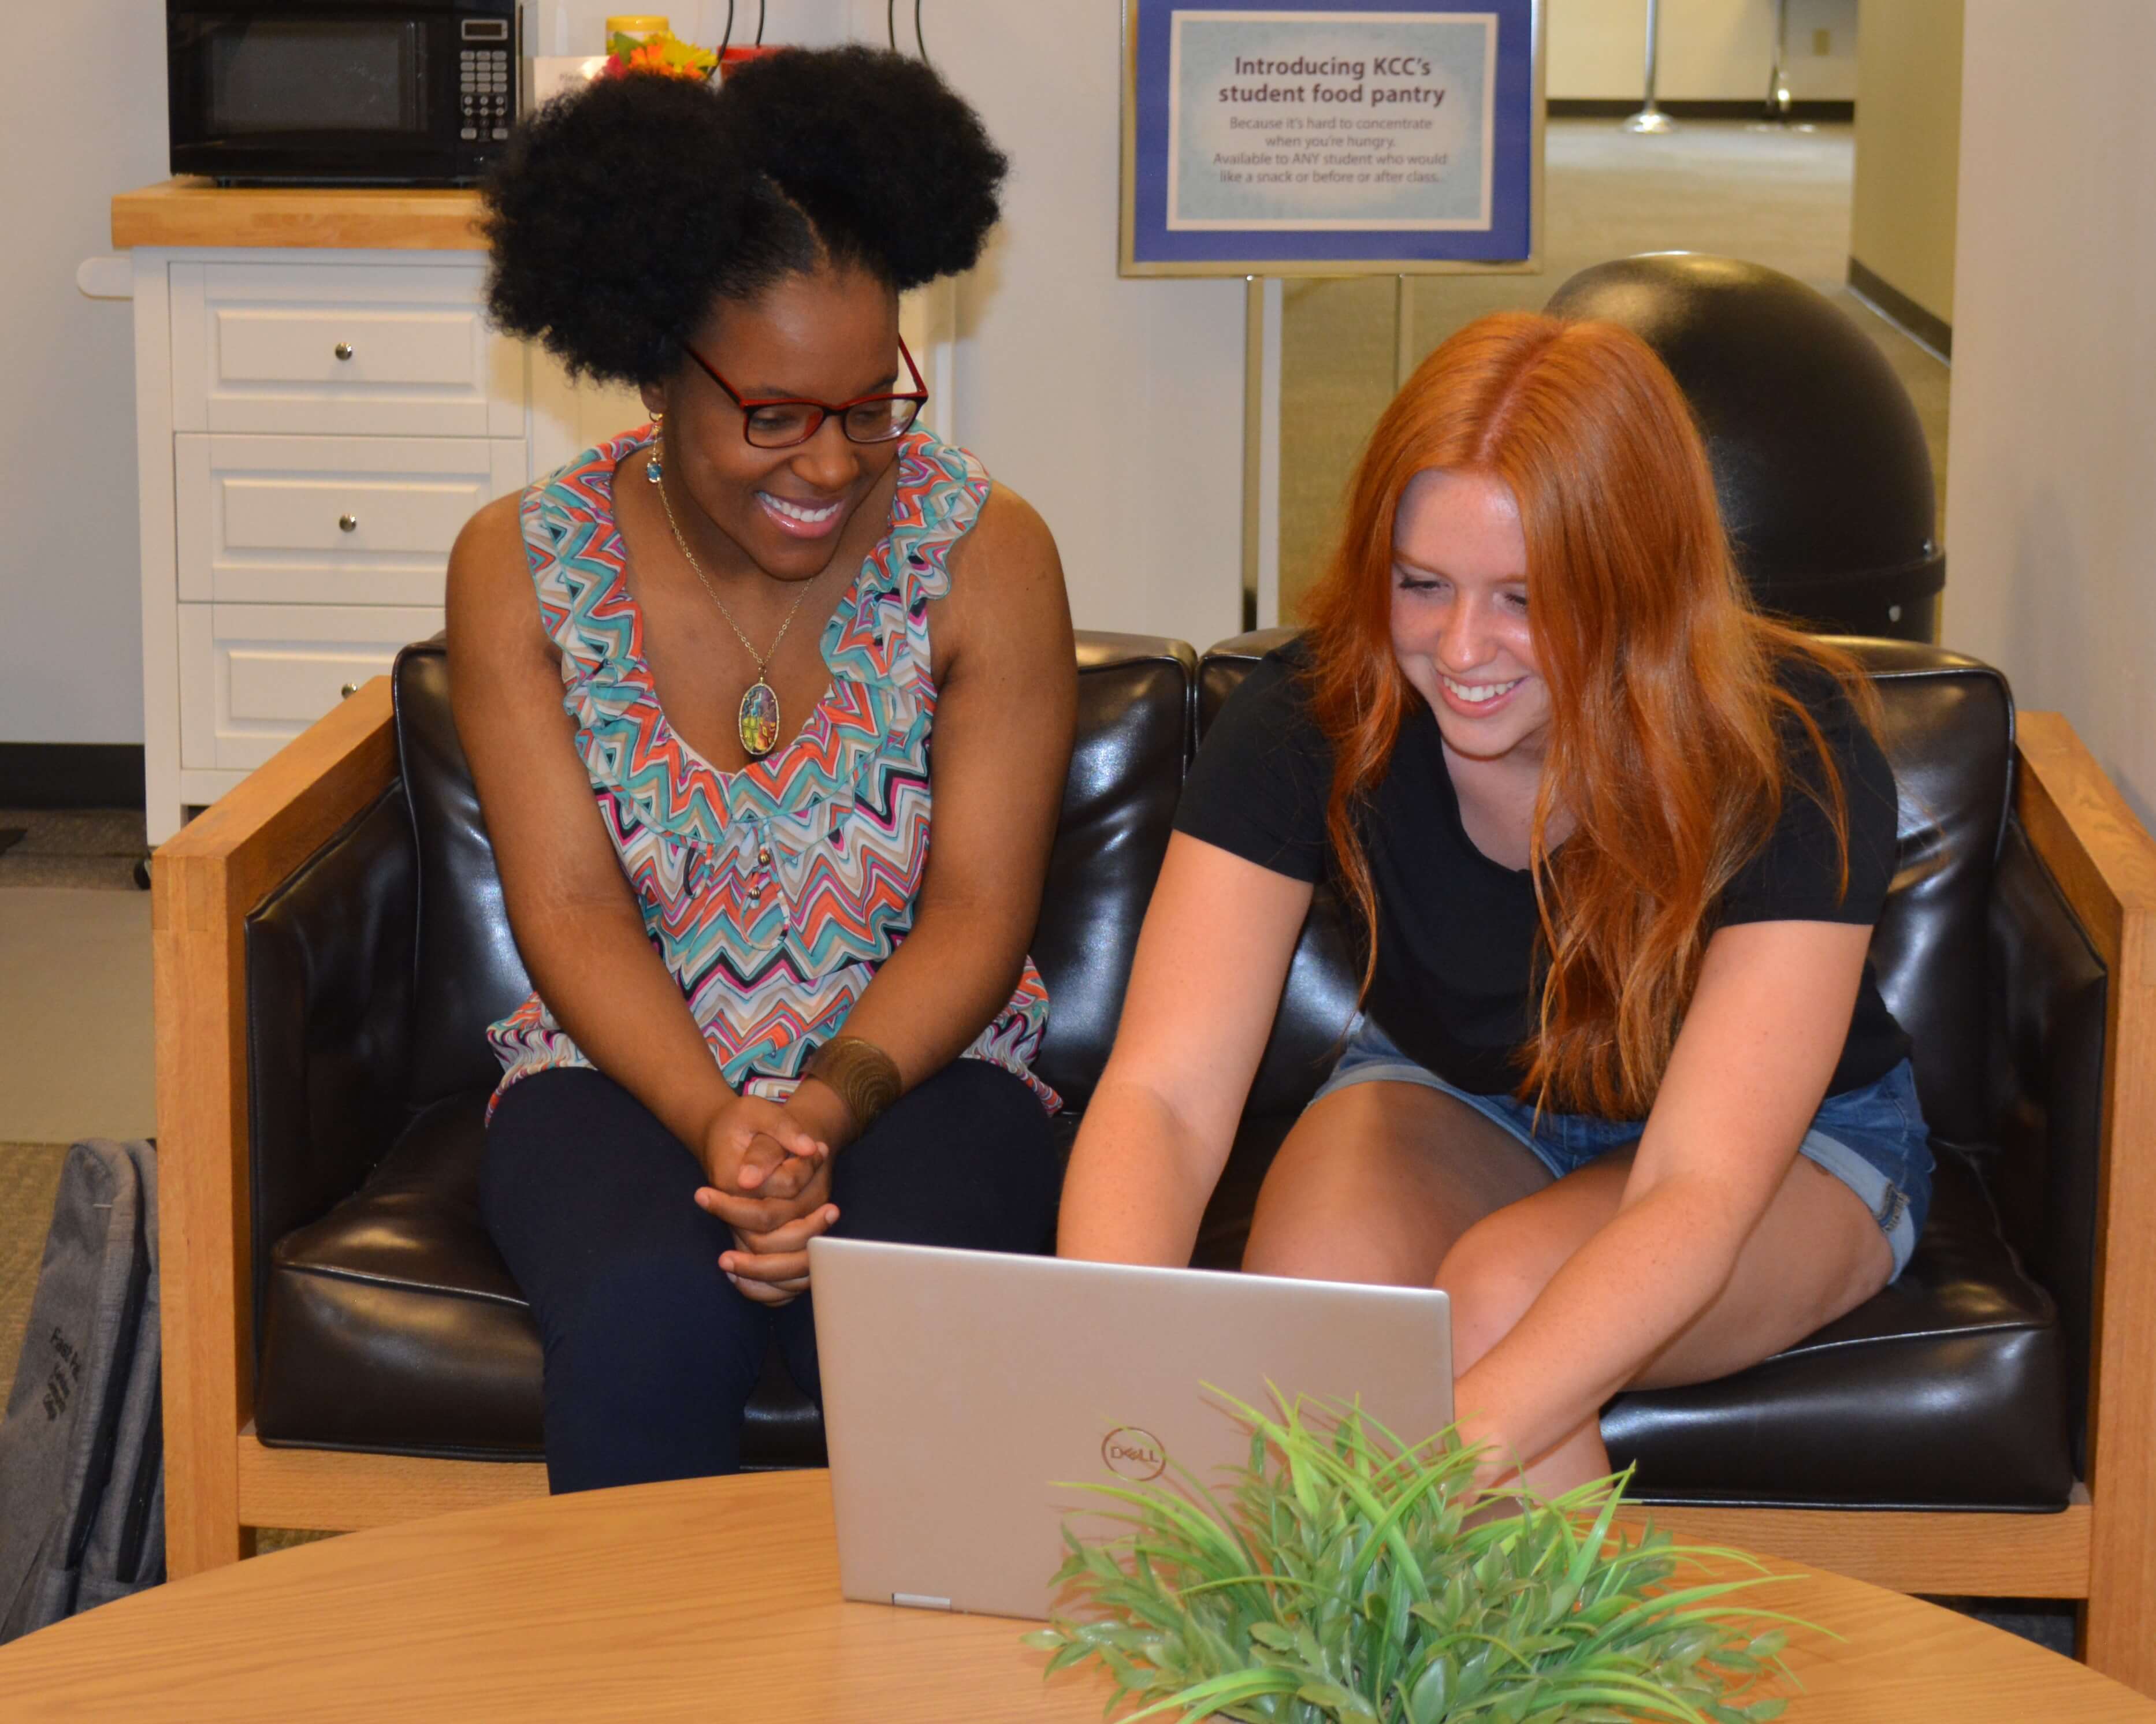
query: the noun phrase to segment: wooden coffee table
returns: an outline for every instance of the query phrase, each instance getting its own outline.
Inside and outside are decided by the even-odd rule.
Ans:
[[[1098,1721],[1110,1686],[1096,1671],[1067,1671],[1044,1684],[1044,1656],[1019,1644],[1025,1624],[847,1603],[839,1599],[828,1475],[801,1471],[648,1486],[471,1511],[303,1546],[207,1573],[110,1605],[0,1650],[0,1718],[33,1719],[430,1719],[797,1721]],[[1907,1724],[1910,1719],[1952,1719],[1958,1724],[2156,1724],[2156,1703],[2030,1644],[1916,1600],[1829,1574],[1810,1573],[1773,1588],[1773,1604],[1846,1637],[1803,1644],[1794,1660],[1806,1686],[1784,1715],[1794,1724]]]

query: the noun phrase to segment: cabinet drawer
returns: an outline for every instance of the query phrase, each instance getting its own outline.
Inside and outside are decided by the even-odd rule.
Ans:
[[[278,438],[187,434],[174,439],[178,587],[182,600],[282,603],[440,605],[447,557],[459,531],[481,504],[523,486],[526,446],[520,439]]]
[[[344,697],[344,691],[388,670],[402,645],[431,635],[443,626],[440,608],[188,604],[178,606],[182,765],[183,768],[248,769],[259,766]]]
[[[176,263],[170,267],[175,428],[179,430],[465,436],[521,436],[526,390],[525,350],[485,325],[483,265],[474,264],[321,264]]]

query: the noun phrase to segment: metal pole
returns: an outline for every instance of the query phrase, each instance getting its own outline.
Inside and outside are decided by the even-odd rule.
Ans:
[[[1416,350],[1412,277],[1404,274],[1397,276],[1395,300],[1396,336],[1394,383],[1395,393],[1404,387],[1414,370],[1419,357]]]
[[[1792,98],[1786,74],[1789,0],[1778,0],[1775,54],[1768,98],[1768,114],[1763,117],[1785,121],[1790,117]]]
[[[1245,386],[1243,481],[1243,569],[1240,624],[1245,630],[1274,627],[1282,620],[1280,561],[1282,285],[1281,277],[1246,277],[1245,323]]]
[[[1816,130],[1811,123],[1792,123],[1793,98],[1787,75],[1787,44],[1789,0],[1778,0],[1775,54],[1762,119],[1750,128],[1760,131],[1785,130],[1808,132]]]
[[[1247,633],[1259,627],[1263,517],[1263,458],[1265,281],[1251,275],[1245,277],[1245,388],[1244,433],[1242,555],[1240,629]]]
[[[1623,129],[1631,133],[1660,135],[1673,131],[1673,122],[1658,109],[1656,96],[1660,0],[1648,0],[1645,66],[1645,94],[1642,109],[1622,121]]]

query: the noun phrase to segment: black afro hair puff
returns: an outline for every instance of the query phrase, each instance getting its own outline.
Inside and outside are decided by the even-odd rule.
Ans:
[[[656,381],[675,368],[681,345],[721,300],[751,300],[783,276],[831,263],[862,268],[900,291],[973,265],[998,217],[998,191],[1008,166],[972,110],[925,62],[857,45],[829,50],[789,49],[744,66],[721,89],[647,74],[603,80],[551,101],[519,130],[485,191],[491,314],[501,328],[541,341],[574,372],[635,382]]]

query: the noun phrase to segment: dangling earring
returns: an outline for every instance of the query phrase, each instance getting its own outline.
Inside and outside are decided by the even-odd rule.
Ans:
[[[652,417],[654,435],[644,475],[648,483],[656,485],[662,482],[663,419],[665,416],[663,411],[653,411]]]

